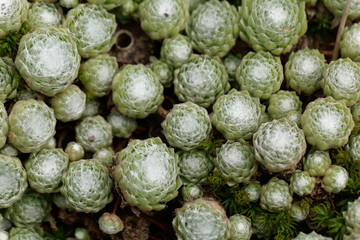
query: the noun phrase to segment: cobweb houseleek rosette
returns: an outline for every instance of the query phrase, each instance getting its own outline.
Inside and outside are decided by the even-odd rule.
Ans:
[[[240,86],[241,90],[246,90],[252,95],[259,98],[264,99],[268,99],[270,95],[277,92],[280,88],[284,78],[283,73],[283,67],[280,58],[272,56],[271,53],[261,51],[256,53],[250,52],[246,55],[245,55],[236,71],[236,80]]]
[[[236,142],[229,140],[220,147],[217,151],[216,156],[213,160],[215,166],[215,170],[220,172],[227,180],[227,183],[230,187],[240,183],[245,183],[249,182],[250,178],[256,173],[258,165],[255,159],[254,148],[245,142],[244,141]]]
[[[324,93],[327,96],[332,96],[336,100],[344,100],[347,106],[351,106],[356,104],[360,99],[360,66],[348,58],[344,59],[340,59],[333,61],[329,64],[324,72],[324,77],[320,83]]]
[[[68,170],[69,159],[66,153],[60,148],[56,149],[52,149],[42,148],[39,152],[31,154],[28,160],[25,165],[30,186],[36,191],[40,193],[49,193],[58,192],[62,182],[62,176]]]
[[[27,178],[27,174],[20,160],[16,157],[12,157],[5,155],[0,154],[0,179],[2,184],[0,186],[0,209],[10,207],[14,203],[20,199],[23,195],[28,186]]]
[[[113,137],[112,134],[112,127],[101,115],[97,115],[93,117],[87,117],[84,119],[75,127],[76,141],[81,144],[85,151],[89,151],[94,152],[103,148],[108,147],[111,145]]]
[[[175,68],[179,67],[190,59],[192,52],[192,46],[189,37],[179,34],[177,34],[170,38],[168,38],[164,39],[161,49],[161,59],[165,60],[167,63]]]
[[[176,216],[173,220],[172,224],[175,230],[178,240],[197,239],[225,240],[227,240],[230,238],[230,222],[226,215],[226,213],[222,206],[217,202],[213,200],[209,200],[202,198],[192,201],[191,201],[183,205],[181,209],[177,209]]]
[[[182,183],[178,175],[179,171],[178,162],[178,157],[172,148],[169,148],[158,138],[149,138],[145,140],[132,140],[129,145],[117,154],[115,158],[116,165],[113,172],[113,177],[115,181],[117,189],[122,193],[125,199],[130,205],[138,207],[141,210],[146,212],[154,210],[157,211],[164,209],[167,202],[175,198],[178,194],[178,189],[181,187]]]
[[[49,213],[51,209],[51,206],[48,198],[46,195],[42,195],[36,192],[29,188],[23,196],[22,198],[6,209],[5,216],[8,219],[17,227],[34,227],[42,222]]]
[[[209,136],[212,128],[210,119],[206,110],[203,108],[191,102],[184,103],[175,105],[161,125],[163,129],[165,137],[171,146],[179,148],[183,150],[188,151],[199,147],[202,142],[206,140]]]
[[[154,74],[151,69],[141,64],[136,65],[127,65],[116,74],[112,82],[113,98],[115,105],[119,112],[131,118],[138,118],[142,119],[155,112],[158,107],[163,101],[164,98],[163,93],[163,87],[160,82],[158,76]]]
[[[114,77],[118,70],[118,64],[115,57],[111,56],[108,54],[101,54],[97,56],[89,59],[85,62],[81,64],[78,77],[82,83],[87,92],[92,96],[97,98],[102,97],[110,93],[112,81]]]
[[[62,22],[64,18],[62,14],[62,9],[58,7],[56,7],[56,5],[52,3],[44,3],[36,2],[31,5],[31,6],[28,11],[26,24],[27,23],[29,27],[29,29],[32,29],[40,27],[61,27]]]
[[[320,53],[317,49],[311,49],[305,48],[305,49],[294,52],[291,53],[287,62],[285,65],[285,74],[286,80],[292,89],[299,93],[303,93],[307,95],[311,95],[320,88],[320,81],[322,80],[324,71],[326,68],[325,59],[324,55]]]
[[[261,192],[260,205],[262,209],[267,210],[271,212],[277,212],[286,210],[290,209],[292,200],[293,200],[292,193],[292,192],[288,184],[283,180],[281,180],[275,177],[272,177],[269,182],[261,187]]]
[[[0,148],[4,147],[6,143],[8,132],[9,131],[8,116],[5,106],[1,103],[0,104]]]
[[[180,101],[184,102],[189,101],[195,103],[200,106],[206,108],[212,105],[218,97],[226,93],[230,89],[230,85],[228,81],[228,75],[225,67],[221,62],[219,57],[212,57],[205,55],[195,55],[174,72],[174,91]]]
[[[261,124],[262,113],[265,111],[264,107],[260,104],[260,99],[256,97],[252,97],[247,91],[237,91],[233,88],[229,93],[218,98],[213,106],[213,113],[210,115],[211,121],[215,128],[224,135],[226,139],[233,140],[242,138],[246,140],[249,140]]]
[[[105,53],[109,51],[115,42],[114,34],[117,26],[115,19],[115,15],[108,13],[101,5],[91,4],[79,4],[68,12],[66,19],[64,23],[64,27],[68,29],[75,37],[79,54],[84,58],[94,57],[102,53]]]
[[[0,75],[1,79],[0,86],[0,102],[5,103],[7,100],[12,99],[17,95],[17,90],[21,77],[14,66],[12,65],[14,64],[12,59],[8,57],[2,57],[4,58],[0,58]]]
[[[61,194],[65,197],[66,201],[70,207],[79,212],[92,213],[98,212],[113,200],[112,192],[113,182],[110,177],[108,168],[106,167],[96,159],[91,159],[89,160],[80,160],[71,163],[67,171],[62,178],[63,185],[60,189]]]
[[[18,31],[21,27],[22,23],[26,20],[27,16],[27,13],[30,5],[27,0],[5,0],[1,2],[0,19],[0,39],[6,36],[7,34]]]
[[[291,122],[285,118],[278,120],[272,120],[271,122],[263,123],[258,130],[253,136],[253,143],[255,150],[255,157],[269,172],[278,172],[286,170],[293,170],[306,152],[306,143],[304,133],[294,122]]]
[[[52,108],[53,108],[55,115],[57,119],[63,122],[67,122],[79,119],[82,115],[85,110],[86,102],[86,94],[76,85],[72,84],[63,91],[57,94],[49,100]]]
[[[18,52],[14,64],[31,89],[39,92],[47,96],[52,96],[62,91],[76,79],[80,65],[80,56],[77,49],[77,45],[73,36],[67,29],[50,27],[46,28],[38,28],[30,32],[23,36],[20,42]]]
[[[303,34],[304,35],[307,29],[307,24],[305,8],[305,1],[289,0],[269,0],[265,1],[259,0],[244,0],[240,9],[240,36],[242,40],[248,43],[256,51],[268,51],[275,55],[279,55],[289,52]]]
[[[307,142],[320,150],[326,150],[330,148],[336,148],[344,146],[348,141],[348,139],[354,126],[354,122],[350,110],[343,101],[337,101],[330,97],[319,98],[308,104],[301,118],[301,123]]]
[[[349,58],[356,62],[360,62],[360,44],[358,40],[360,36],[360,25],[359,23],[355,23],[349,28],[345,28],[340,45],[341,57],[344,58]]]
[[[185,29],[189,16],[189,5],[187,1],[181,0],[143,0],[139,5],[138,11],[142,29],[154,40],[158,40],[170,37],[176,34]]]
[[[210,173],[213,169],[214,165],[209,156],[204,151],[195,149],[190,151],[179,151],[176,153],[179,157],[179,163],[178,165],[180,169],[179,175],[184,184],[184,185],[193,184],[202,184],[207,182],[207,178]]]
[[[209,55],[222,57],[226,55],[235,44],[237,38],[239,33],[239,23],[240,16],[235,6],[230,5],[227,1],[210,0],[198,6],[192,13],[187,25],[186,32],[190,39],[194,49],[202,53]]]
[[[347,1],[348,0],[324,0],[322,1],[328,10],[338,17],[341,17],[345,9],[345,8]],[[358,0],[353,0],[350,5],[349,11],[347,17],[352,20],[359,16],[360,14],[360,1]]]
[[[20,151],[24,153],[36,152],[46,145],[51,138],[55,135],[56,118],[55,117],[54,111],[43,102],[31,99],[29,100],[21,101],[17,101],[13,107],[9,115],[9,130],[8,139],[10,143]]]

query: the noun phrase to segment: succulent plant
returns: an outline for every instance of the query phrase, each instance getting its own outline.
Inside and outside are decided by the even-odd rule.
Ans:
[[[230,53],[223,58],[223,62],[226,68],[227,72],[229,76],[229,81],[235,81],[236,79],[236,69],[240,66],[242,58],[242,57],[240,54],[234,55]]]
[[[155,74],[159,77],[159,80],[163,86],[168,88],[169,87],[172,85],[173,79],[173,67],[163,60],[159,60],[152,63],[151,63],[150,67]]]
[[[198,6],[192,13],[187,25],[186,30],[187,34],[191,40],[192,45],[195,50],[208,55],[222,57],[226,55],[235,44],[237,38],[239,33],[239,27],[238,23],[240,19],[240,16],[235,6],[230,5],[227,1],[210,0]]]
[[[50,104],[55,114],[56,119],[61,120],[59,121],[66,122],[76,120],[80,118],[85,110],[86,102],[86,94],[82,91],[81,91],[79,87],[75,85],[71,85],[50,99]]]
[[[13,62],[11,58],[5,57],[4,58],[0,58],[0,74],[2,81],[1,79],[0,86],[0,102],[5,102],[9,99],[11,99],[15,97],[17,93],[17,88],[19,84],[19,81],[21,77],[20,75],[13,66]]]
[[[122,0],[122,4],[111,11],[111,12],[115,14],[116,16],[117,21],[121,24],[127,24],[133,20],[133,16],[136,14],[138,18],[137,12],[138,8],[139,3],[143,0],[137,1],[139,0]]]
[[[33,227],[41,223],[51,210],[51,207],[46,196],[32,191],[31,189],[27,189],[29,190],[24,194],[22,198],[6,209],[5,216],[7,218],[17,227]]]
[[[71,208],[66,201],[65,197],[59,192],[58,193],[54,193],[53,195],[53,199],[52,199],[54,204],[59,208],[62,209],[71,209]]]
[[[189,5],[187,1],[181,0],[143,0],[139,5],[139,15],[142,29],[154,40],[158,40],[173,36],[180,32],[186,27],[186,23],[189,17]]]
[[[103,166],[100,162],[95,159],[91,159],[89,160],[81,160],[70,163],[68,170],[63,176],[62,180],[63,184],[60,190],[62,195],[64,196],[69,206],[79,212],[83,212],[88,213],[93,212],[97,212],[103,208],[113,200],[112,192],[113,182],[109,175],[109,171],[107,167]]]
[[[240,10],[241,21],[240,19],[240,36],[242,40],[248,43],[256,51],[270,51],[273,55],[278,55],[289,52],[294,44],[296,44],[299,38],[304,35],[307,29],[307,24],[304,1],[288,0],[273,0],[269,1],[253,0],[245,0],[242,3]]]
[[[55,137],[51,137],[48,141],[46,145],[45,144],[44,148],[52,148],[52,149],[56,148],[57,140],[56,141]]]
[[[49,27],[47,28],[38,28],[30,32],[23,36],[20,42],[17,57],[16,55],[15,63],[16,67],[31,89],[39,92],[47,96],[52,96],[64,90],[68,85],[72,83],[77,76],[80,65],[80,56],[77,50],[75,41],[72,35],[67,29]]]
[[[300,116],[301,115],[302,107],[302,103],[299,98],[294,91],[288,91],[280,90],[280,91],[270,96],[269,101],[269,105],[267,110],[271,117],[271,118],[275,119],[279,119],[284,117],[288,119],[290,119],[288,117],[291,112],[300,112]]]
[[[268,113],[264,111],[263,113],[262,111],[261,119],[261,123],[264,123],[272,121],[272,119]]]
[[[248,182],[252,176],[256,173],[257,169],[257,163],[255,160],[254,148],[243,141],[239,142],[236,142],[229,140],[218,149],[216,156],[213,160],[217,170],[227,179],[227,185],[232,186],[241,183]]]
[[[230,240],[250,240],[251,237],[253,232],[252,229],[251,223],[251,219],[243,215],[235,214],[236,215],[232,215],[229,219],[231,224],[230,233]]]
[[[265,168],[271,172],[277,172],[294,169],[305,153],[306,149],[306,143],[303,131],[293,122],[291,122],[284,118],[277,120],[273,120],[270,122],[261,124],[259,130],[253,135],[253,143],[255,150],[255,157]]]
[[[111,90],[112,81],[118,69],[118,64],[115,57],[111,56],[108,54],[101,54],[89,59],[85,62],[81,64],[78,77],[82,83],[84,87],[89,94],[94,97],[102,97],[108,94]]]
[[[21,198],[28,186],[26,170],[23,167],[21,162],[18,158],[4,155],[0,154],[0,182],[2,183],[0,186],[0,209],[9,207]]]
[[[78,5],[79,1],[77,0],[59,0],[60,6],[64,7],[65,8],[74,8]]]
[[[114,34],[117,26],[114,15],[107,12],[102,6],[95,4],[78,4],[75,8],[71,9],[68,13],[65,21],[64,26],[69,29],[71,33],[75,36],[78,50],[80,55],[84,58],[94,57],[102,53],[105,53],[109,51],[115,42]]]
[[[348,139],[354,126],[354,122],[350,110],[343,101],[337,101],[330,97],[319,98],[308,104],[301,118],[301,124],[304,131],[307,142],[321,150],[326,150],[330,148],[336,148],[344,146],[348,141]]]
[[[326,170],[323,178],[322,181],[325,191],[333,193],[338,193],[344,189],[347,185],[349,175],[346,169],[340,166],[336,165],[332,165]]]
[[[233,88],[229,93],[218,98],[213,106],[213,112],[211,115],[211,121],[215,128],[224,135],[226,139],[233,140],[242,138],[246,140],[249,140],[259,127],[261,123],[262,112],[264,112],[264,109],[261,104],[259,98],[253,97],[246,91],[237,91]]]
[[[3,103],[0,102],[0,148],[2,148],[6,143],[6,141],[9,129],[8,121],[8,117],[7,112]]]
[[[125,0],[87,0],[89,3],[101,5],[107,10],[111,10],[125,3],[127,1]]]
[[[177,34],[170,38],[168,38],[164,39],[161,49],[161,58],[165,60],[169,65],[175,68],[178,68],[189,60],[192,54],[192,46],[190,41],[188,37],[180,34]]]
[[[26,162],[25,166],[27,173],[29,183],[32,189],[40,193],[50,193],[59,191],[60,186],[62,182],[62,176],[67,170],[69,162],[69,159],[66,153],[60,148],[56,149],[49,149],[43,148],[39,152],[31,154],[28,161]]]
[[[145,140],[134,140],[129,143],[128,146],[121,151],[116,156],[116,166],[113,173],[113,176],[117,186],[121,191],[126,201],[131,205],[136,206],[142,211],[161,210],[165,207],[166,202],[175,198],[178,194],[178,190],[182,183],[178,175],[179,171],[178,162],[178,157],[172,148],[169,148],[158,138],[149,138]]]
[[[174,80],[174,91],[181,102],[190,101],[195,103],[202,107],[206,108],[213,104],[219,96],[223,95],[230,89],[230,85],[228,81],[228,76],[224,65],[222,65],[219,58],[212,58],[206,55],[200,56],[193,56],[188,62],[184,64],[174,72],[175,77]]]
[[[99,114],[101,110],[100,109],[100,102],[95,99],[91,99],[87,98],[84,112],[83,113],[81,119],[83,119],[87,117],[91,116],[91,117]]]
[[[98,115],[93,117],[87,117],[80,122],[75,128],[76,137],[76,141],[81,144],[85,151],[89,151],[94,152],[102,148],[108,147],[111,145],[113,136],[112,135],[112,129],[110,125],[102,116]]]
[[[32,99],[36,100],[40,100],[43,95],[39,94],[41,93],[36,92],[31,89],[26,85],[25,81],[21,80],[20,79],[20,83],[18,87],[17,86],[15,101],[26,100]]]
[[[324,73],[324,77],[322,81],[321,80],[321,85],[326,96],[332,96],[336,100],[345,100],[346,105],[349,106],[355,105],[360,99],[360,66],[348,58],[344,59],[339,59],[330,63],[326,69]]]
[[[326,151],[313,151],[308,154],[303,160],[304,170],[308,172],[311,176],[324,176],[325,172],[331,165],[331,159],[329,153]]]
[[[17,101],[14,105],[10,113],[9,118],[9,128],[8,139],[11,144],[19,150],[24,153],[35,152],[39,151],[42,147],[46,145],[51,138],[55,135],[55,129],[56,121],[54,111],[50,108],[43,102],[30,99],[30,100],[21,101]]]
[[[352,161],[360,162],[360,134],[356,134],[355,136],[354,134],[350,136],[348,144],[345,147],[346,152],[348,153]]]
[[[209,136],[212,128],[210,119],[206,110],[203,108],[191,102],[185,102],[187,103],[178,104],[174,105],[174,106],[161,125],[163,129],[165,137],[171,146],[179,148],[183,150],[188,151],[199,147],[202,142],[206,140]]]
[[[15,227],[13,228],[12,228],[9,234],[9,240],[43,240],[43,239],[39,233],[38,233],[32,228]]]
[[[193,184],[201,184],[206,182],[208,176],[213,169],[214,165],[207,154],[201,150],[193,150],[189,151],[180,151],[176,153],[179,157],[179,163],[178,165],[180,169],[179,175],[184,184],[184,185]]]
[[[119,72],[115,76],[112,83],[113,93],[113,100],[119,112],[129,117],[142,119],[155,112],[157,108],[162,102],[164,98],[163,95],[163,87],[160,82],[158,76],[155,75],[151,69],[141,64],[136,65],[127,65]]]
[[[267,210],[271,212],[276,212],[286,210],[291,208],[291,203],[293,199],[291,189],[287,183],[283,180],[279,180],[278,178],[274,177],[269,181],[269,182],[261,187],[261,191],[260,206],[265,210]]]
[[[344,235],[344,240],[356,240],[360,238],[360,232],[350,232],[349,235]]]
[[[27,16],[27,12],[30,5],[28,1],[24,0],[6,0],[2,2],[2,7],[0,13],[0,40],[4,37],[9,33],[15,32],[19,30],[21,27],[22,23],[26,20]]]
[[[112,112],[107,116],[107,120],[112,126],[112,130],[113,136],[121,138],[127,138],[131,136],[132,132],[136,130],[137,126],[137,123],[135,119],[131,118],[128,117],[118,112]]]
[[[263,52],[261,51],[257,53],[251,52],[244,56],[239,67],[237,68],[236,73],[236,79],[242,90],[247,90],[251,94],[256,97],[263,99],[268,99],[271,94],[275,93],[279,90],[284,78],[283,73],[283,68],[279,57],[274,57],[268,52]]]
[[[181,193],[184,201],[186,202],[192,200],[197,199],[203,196],[203,192],[200,186],[196,185],[192,183],[185,185],[181,188]]]
[[[360,102],[356,104],[351,107],[351,111],[353,118],[353,119],[355,123],[359,123],[360,121]]]
[[[11,144],[7,143],[0,149],[0,154],[6,155],[9,156],[16,157],[19,153],[19,152],[15,147],[14,148]]]
[[[303,93],[307,95],[311,95],[320,88],[320,82],[323,78],[324,71],[326,67],[324,54],[322,54],[316,49],[311,50],[307,48],[290,54],[288,62],[285,65],[285,76],[287,81],[291,88],[299,93]]]
[[[346,28],[344,31],[340,45],[341,57],[344,58],[349,58],[356,62],[360,62],[360,56],[359,58],[360,52],[360,45],[358,41],[356,40],[359,38],[360,34],[360,23],[356,23],[351,26],[351,28]]]
[[[260,182],[256,181],[250,181],[245,185],[243,189],[246,193],[248,195],[249,199],[251,202],[255,202],[259,200],[260,199],[261,191],[261,186]]]
[[[44,3],[36,2],[31,5],[31,6],[28,11],[27,16],[27,23],[30,29],[34,28],[45,27],[60,27],[64,18],[61,12],[62,12],[61,8],[57,7],[52,3]]]
[[[74,235],[76,239],[77,240],[91,240],[89,232],[86,228],[76,228],[74,234]]]
[[[95,152],[95,154],[93,156],[94,159],[96,159],[105,166],[109,168],[110,167],[112,166],[113,162],[113,158],[115,154],[115,153],[111,147],[107,148],[103,148]]]
[[[185,204],[181,208],[177,210],[176,215],[172,223],[176,233],[178,240],[196,239],[223,240],[228,240],[230,236],[230,222],[226,215],[226,213],[224,210],[216,201],[200,198],[196,200]]]
[[[112,235],[117,233],[123,230],[124,226],[123,222],[122,221],[117,215],[113,213],[108,213],[106,212],[98,219],[99,227],[104,233]]]
[[[310,209],[309,205],[302,205],[300,201],[296,201],[291,204],[291,209],[290,207],[289,213],[292,219],[293,219],[297,222],[300,222],[306,219],[310,211]]]
[[[331,12],[336,16],[341,17],[344,11],[347,0],[323,0],[323,2],[327,9]],[[347,17],[350,19],[354,19],[360,15],[359,13],[360,11],[360,1],[359,1],[356,0],[351,2],[349,10]]]
[[[310,232],[312,233],[306,234],[302,232],[299,233],[296,238],[292,239],[295,240],[331,240],[332,238],[325,237],[319,234],[318,234],[314,231]]]
[[[360,198],[357,198],[357,199],[351,202],[348,202],[348,207],[346,212],[345,210],[342,214],[345,219],[345,223],[347,228],[349,232],[359,232],[360,228],[360,217],[359,213],[360,209]]]
[[[85,152],[81,144],[74,142],[69,142],[66,147],[65,149],[65,153],[67,154],[70,161],[76,161],[82,159],[84,156]]]
[[[309,172],[298,170],[296,170],[293,174],[290,179],[290,187],[293,192],[300,196],[311,194],[315,186],[315,181],[317,180],[308,173]]]

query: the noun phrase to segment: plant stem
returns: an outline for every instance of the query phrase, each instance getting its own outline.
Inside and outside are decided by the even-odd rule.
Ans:
[[[343,13],[341,19],[338,30],[335,46],[332,58],[332,61],[334,61],[338,59],[339,53],[339,47],[342,36],[347,18],[351,2],[353,1],[351,0],[347,0],[345,8]]]

